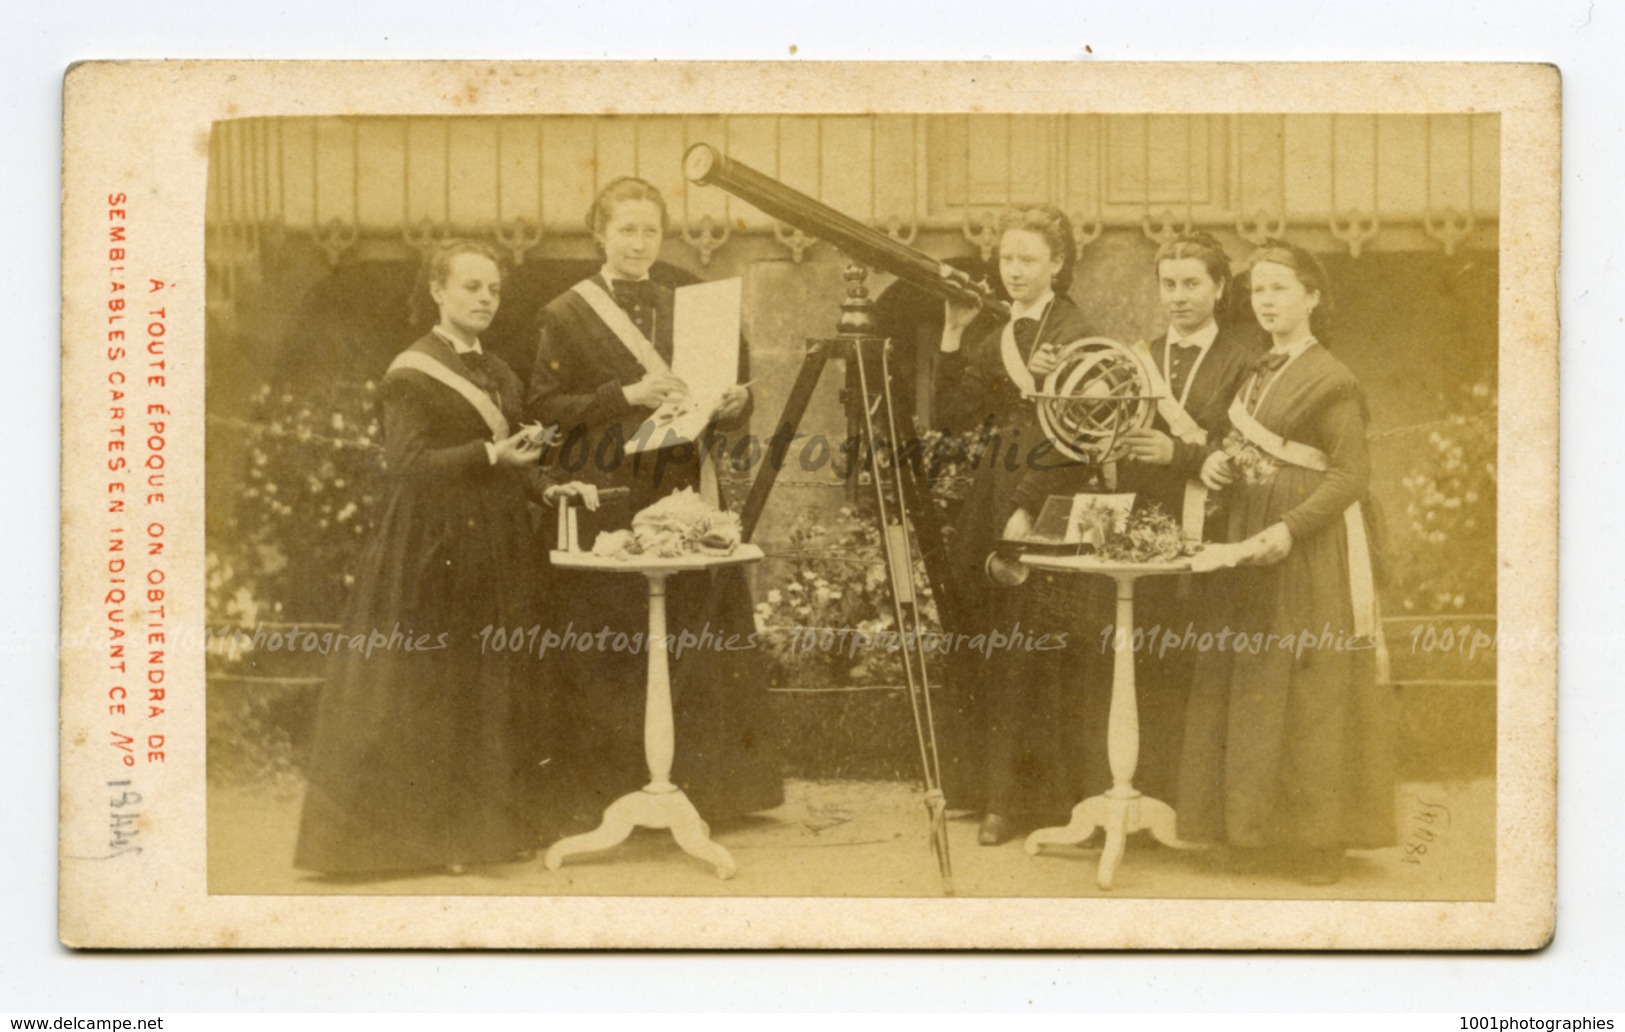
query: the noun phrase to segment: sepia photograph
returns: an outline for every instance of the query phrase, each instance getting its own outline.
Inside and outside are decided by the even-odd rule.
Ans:
[[[447,938],[374,910],[426,897],[528,899],[584,925],[613,905],[665,930],[632,942],[686,944],[1084,946],[1092,936],[1046,907],[1160,906],[1189,927],[1249,911],[1209,907],[1314,902],[1300,946],[1404,944],[1367,903],[1515,905],[1518,932],[1486,931],[1476,945],[1537,946],[1549,932],[1553,752],[1540,716],[1555,707],[1555,299],[1528,288],[1557,264],[1522,252],[1508,271],[1508,224],[1555,242],[1555,78],[1502,65],[1485,96],[1431,65],[1362,93],[1352,71],[1290,73],[1243,94],[1053,91],[1034,106],[973,103],[974,85],[898,67],[916,92],[885,111],[715,102],[750,93],[750,74],[719,71],[720,83],[617,106],[527,102],[498,69],[467,69],[462,93],[417,109],[365,91],[317,113],[271,99],[201,105],[187,265],[138,257],[143,196],[134,184],[91,197],[107,262],[128,242],[128,292],[97,300],[132,312],[128,337],[104,340],[94,376],[130,386],[129,408],[102,406],[82,432],[104,461],[95,609],[129,637],[117,694],[99,679],[85,694],[127,703],[138,730],[114,729],[111,853],[152,848],[141,777],[181,743],[199,833],[189,893],[264,915],[333,913],[332,932],[202,931],[198,944],[612,945],[574,925]],[[667,922],[714,904],[782,899],[832,917],[762,940],[738,927],[688,936]],[[1283,944],[1266,916],[1227,934],[1140,923],[1127,945]],[[1503,402],[1529,445],[1510,474],[1501,449]],[[123,642],[91,637],[87,651],[124,660]],[[562,65],[541,84],[589,81]]]

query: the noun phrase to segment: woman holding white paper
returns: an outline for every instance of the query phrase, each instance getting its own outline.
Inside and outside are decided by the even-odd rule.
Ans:
[[[558,461],[567,474],[604,488],[627,487],[628,503],[582,514],[581,543],[589,548],[600,531],[625,529],[633,515],[676,490],[693,489],[718,508],[724,505],[711,461],[693,443],[657,436],[629,454],[626,448],[658,411],[665,415],[694,403],[686,384],[673,374],[675,293],[650,277],[668,226],[667,206],[657,188],[643,180],[625,176],[606,184],[589,211],[586,223],[605,260],[601,270],[550,302],[542,313],[526,409],[529,417],[560,426]],[[740,569],[674,576],[668,588],[668,624],[679,645],[686,634],[697,643],[672,657],[678,763],[672,775],[704,816],[714,819],[771,808],[782,802],[782,780],[766,734],[765,677],[757,650],[737,646],[755,634],[752,598]],[[595,823],[602,807],[646,781],[641,736],[646,656],[640,651],[614,650],[613,641],[640,641],[646,622],[646,587],[642,579],[556,572],[570,598],[564,610],[576,633],[593,635],[593,647],[566,656],[570,686],[560,718],[570,727],[571,755],[562,756],[560,778],[572,790],[566,802],[580,823]],[[747,349],[739,342],[736,385],[723,391],[712,409],[712,433],[742,432],[751,410]],[[716,646],[732,637],[732,649]]]

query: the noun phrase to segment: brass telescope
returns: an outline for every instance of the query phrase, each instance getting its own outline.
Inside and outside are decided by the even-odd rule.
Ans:
[[[766,214],[835,246],[855,261],[894,276],[945,300],[986,308],[1001,318],[1008,314],[1008,306],[989,289],[966,274],[725,155],[709,144],[697,143],[686,152],[683,163],[685,178],[698,185],[715,185],[748,202]]]

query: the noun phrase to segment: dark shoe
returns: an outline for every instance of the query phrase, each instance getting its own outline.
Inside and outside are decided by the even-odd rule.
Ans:
[[[1011,837],[1011,830],[1009,822],[1005,817],[997,814],[990,813],[985,815],[978,829],[977,840],[980,846],[995,846],[1003,843]]]

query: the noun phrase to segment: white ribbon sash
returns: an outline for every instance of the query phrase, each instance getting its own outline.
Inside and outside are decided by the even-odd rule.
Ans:
[[[670,375],[670,366],[612,296],[592,279],[578,282],[572,289],[580,296],[648,374],[660,373]],[[700,452],[700,476],[699,495],[703,501],[715,508],[720,508],[720,486],[712,454],[713,443],[708,433],[695,443]]]
[[[1158,413],[1177,437],[1186,443],[1199,445],[1206,443],[1207,435],[1194,418],[1184,409],[1181,399],[1176,399],[1158,367],[1148,345],[1142,340],[1132,346],[1142,356],[1153,393],[1157,396]],[[1196,370],[1194,368],[1187,380],[1186,398],[1188,398],[1190,383],[1194,378]]]
[[[424,374],[456,392],[475,409],[490,429],[494,441],[501,441],[511,434],[508,420],[486,392],[441,362],[421,352],[411,350],[400,353],[391,363],[388,371],[411,370]]]
[[[1001,332],[1000,345],[1000,355],[1003,366],[1010,379],[1020,390],[1023,399],[1027,399],[1039,392],[1034,377],[1021,356],[1014,332],[1015,319],[1009,319]],[[1036,338],[1033,345],[1035,349],[1040,346]]]
[[[1141,354],[1153,394],[1157,396],[1158,412],[1175,436],[1187,444],[1204,445],[1208,435],[1183,407],[1182,400],[1174,398],[1171,388],[1165,381],[1147,344],[1139,340],[1132,347]],[[1203,537],[1208,489],[1199,480],[1187,480],[1183,497],[1181,524],[1184,538],[1191,543],[1200,542]],[[1188,398],[1191,384],[1200,365],[1200,358],[1187,379],[1185,397]]]
[[[1375,636],[1377,628],[1377,605],[1372,562],[1361,503],[1357,499],[1343,512],[1348,541],[1347,556],[1355,635],[1360,636]],[[1233,401],[1229,414],[1232,424],[1249,442],[1282,462],[1325,473],[1330,467],[1329,457],[1319,449],[1307,444],[1289,441],[1267,429],[1249,412],[1239,396]]]
[[[572,288],[590,307],[647,373],[671,374],[670,367],[647,338],[609,293],[590,279],[579,282]]]

